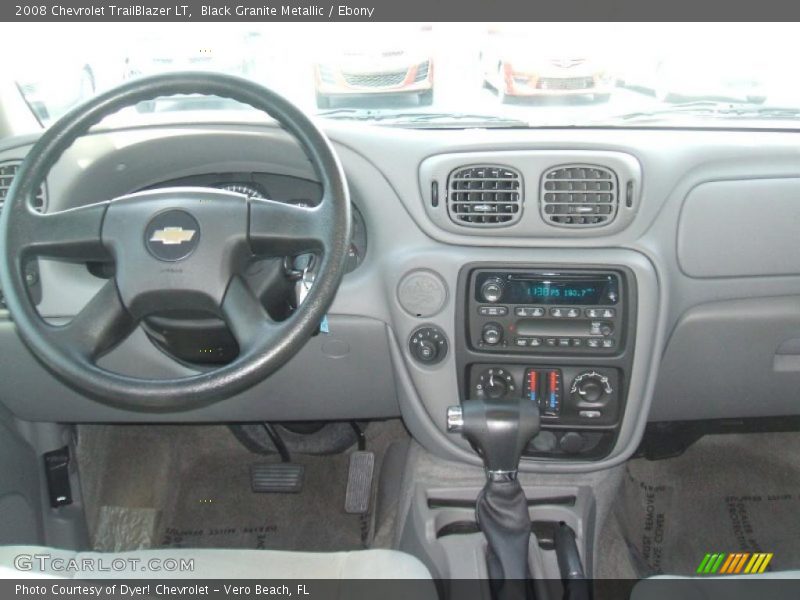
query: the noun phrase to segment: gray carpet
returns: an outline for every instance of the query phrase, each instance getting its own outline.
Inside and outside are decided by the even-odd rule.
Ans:
[[[680,457],[659,461],[634,460],[629,462],[614,512],[601,537],[597,572],[600,577],[641,577],[662,573],[692,575],[706,552],[774,552],[770,570],[800,568],[800,449],[800,433],[771,433],[767,434],[717,435],[704,437]]]
[[[349,453],[326,456],[297,455],[292,458],[305,466],[305,486],[300,494],[255,494],[250,491],[250,465],[257,463],[278,462],[277,457],[252,454],[239,444],[225,426],[82,426],[80,431],[79,460],[94,548],[101,550],[122,550],[155,547],[178,547],[259,548],[313,551],[330,551],[362,548],[362,524],[359,516],[346,514],[344,508]],[[371,424],[367,431],[368,449],[376,451],[376,465],[380,465],[383,454],[390,443],[406,436],[405,430],[395,422]]]

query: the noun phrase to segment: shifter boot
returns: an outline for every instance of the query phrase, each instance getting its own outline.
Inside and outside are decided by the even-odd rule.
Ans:
[[[494,480],[490,478],[477,499],[476,506],[476,514],[478,522],[488,542],[488,552],[487,561],[489,572],[499,598],[525,598],[526,580],[530,577],[528,563],[529,540],[531,533],[531,525],[526,498],[521,486],[516,479]]]

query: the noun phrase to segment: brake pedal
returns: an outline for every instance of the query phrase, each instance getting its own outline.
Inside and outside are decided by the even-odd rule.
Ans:
[[[251,466],[251,488],[254,493],[299,493],[303,490],[304,478],[304,465],[289,463],[274,463],[272,464],[256,464]]]
[[[348,478],[345,501],[345,512],[349,514],[366,514],[369,510],[372,493],[372,483],[374,471],[375,456],[373,452],[363,451],[354,451],[350,456]]]

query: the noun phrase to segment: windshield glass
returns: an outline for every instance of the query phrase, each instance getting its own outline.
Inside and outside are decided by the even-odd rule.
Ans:
[[[0,78],[5,86],[14,86],[43,127],[83,100],[132,78],[179,70],[217,71],[246,77],[278,91],[309,112],[325,118],[412,127],[640,126],[796,127],[800,121],[800,87],[794,83],[788,62],[794,58],[798,24],[540,23],[529,24],[425,23],[388,24],[374,23],[122,24],[26,24],[4,25],[3,51],[15,60],[6,62]],[[130,116],[188,111],[240,111],[247,108],[217,98],[175,97],[143,102],[129,112]],[[37,53],[22,51],[36,39],[45,41]]]

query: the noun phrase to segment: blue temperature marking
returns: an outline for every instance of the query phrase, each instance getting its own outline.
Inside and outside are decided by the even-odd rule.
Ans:
[[[551,392],[550,399],[550,408],[554,410],[557,406],[557,397],[555,392]]]

